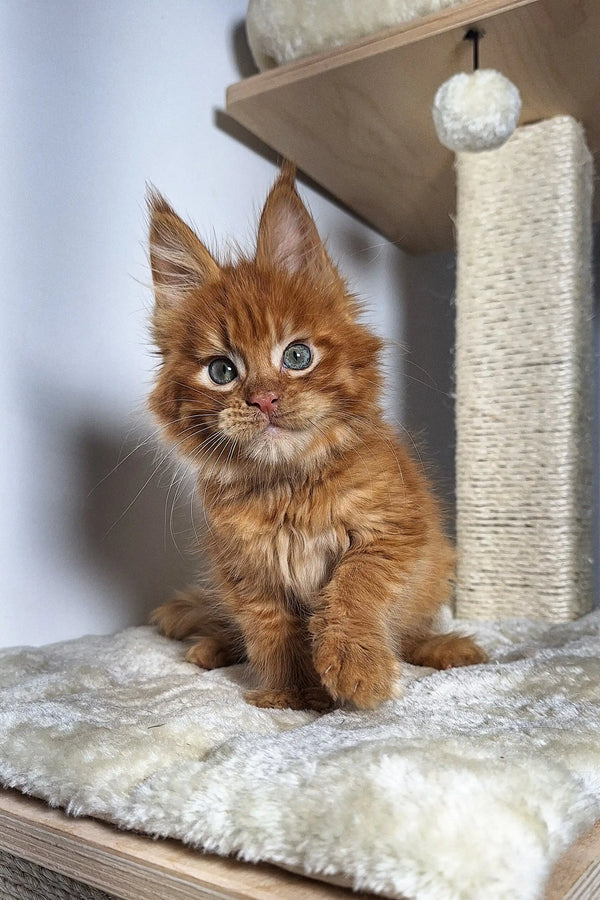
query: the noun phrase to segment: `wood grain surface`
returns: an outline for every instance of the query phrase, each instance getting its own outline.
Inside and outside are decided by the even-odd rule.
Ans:
[[[154,840],[148,836],[122,831],[109,824],[88,818],[69,817],[61,809],[52,809],[44,802],[13,791],[0,791],[0,849],[105,891],[125,900],[253,900],[366,900],[373,895],[354,893],[348,889],[318,882],[268,865],[256,865],[202,853],[173,840]]]

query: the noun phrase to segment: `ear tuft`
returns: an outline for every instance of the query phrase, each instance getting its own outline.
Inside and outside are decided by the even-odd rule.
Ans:
[[[292,274],[304,272],[316,278],[333,274],[334,269],[328,257],[313,220],[301,200],[295,188],[296,164],[286,160],[282,165],[280,173],[267,198],[260,220],[255,261],[259,266],[281,268]]]
[[[150,258],[157,306],[172,307],[178,304],[192,290],[219,276],[219,266],[209,252],[189,226],[178,216],[160,193],[151,184],[147,190],[147,203],[150,222]]]

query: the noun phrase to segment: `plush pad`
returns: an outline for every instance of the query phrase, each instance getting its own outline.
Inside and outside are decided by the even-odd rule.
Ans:
[[[258,68],[262,70],[341,45],[362,37],[466,2],[466,0],[326,0],[249,0],[246,23],[248,42]]]
[[[493,658],[489,665],[443,672],[404,667],[404,696],[373,712],[339,709],[328,714],[255,708],[242,701],[248,673],[244,666],[204,672],[182,661],[182,647],[143,626],[108,637],[93,636],[40,648],[0,650],[0,781],[66,808],[71,814],[101,817],[124,827],[176,838],[213,852],[296,867],[310,875],[342,875],[357,888],[423,900],[537,898],[553,863],[600,815],[600,612],[594,612],[573,623],[552,626],[518,620],[472,627]]]

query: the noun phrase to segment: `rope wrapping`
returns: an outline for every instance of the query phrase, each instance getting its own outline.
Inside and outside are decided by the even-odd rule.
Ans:
[[[517,130],[511,139],[498,151],[457,155],[457,332],[456,339],[457,527],[458,559],[456,610],[459,617],[484,619],[522,617],[567,621],[589,611],[592,605],[591,468],[592,252],[592,217],[593,167],[582,129],[571,117],[559,117]]]
[[[0,900],[116,900],[114,896],[56,872],[0,850]]]

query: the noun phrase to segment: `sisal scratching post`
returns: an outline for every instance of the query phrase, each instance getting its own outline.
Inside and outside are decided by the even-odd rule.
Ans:
[[[0,900],[61,900],[117,900],[116,896],[107,893],[42,866],[0,850]]]
[[[458,564],[456,614],[466,618],[531,617],[560,621],[575,618],[591,609],[591,444],[590,411],[592,290],[591,278],[591,228],[592,164],[581,127],[570,117],[559,117],[517,130],[502,148],[487,153],[458,155],[456,399],[457,421],[457,522]]]

